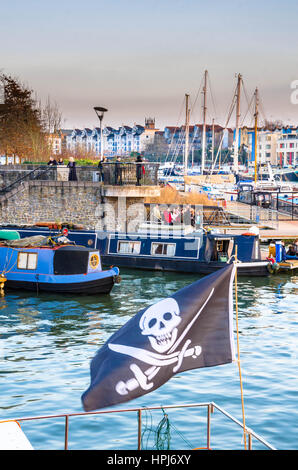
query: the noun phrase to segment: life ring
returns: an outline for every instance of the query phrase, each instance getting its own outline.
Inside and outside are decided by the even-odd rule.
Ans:
[[[91,268],[94,269],[96,269],[98,267],[99,263],[99,257],[97,253],[93,253],[90,257],[89,263]]]

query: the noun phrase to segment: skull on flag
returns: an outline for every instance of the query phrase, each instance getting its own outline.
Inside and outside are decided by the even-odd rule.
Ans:
[[[180,312],[178,304],[174,298],[166,298],[149,307],[143,314],[140,320],[139,325],[142,331],[142,335],[148,336],[148,338],[154,350],[160,353],[168,351],[175,342],[177,338],[178,331],[177,327],[181,321]]]

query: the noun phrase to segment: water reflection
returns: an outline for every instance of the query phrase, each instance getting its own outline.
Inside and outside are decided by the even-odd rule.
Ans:
[[[122,281],[108,296],[82,296],[74,297],[43,294],[34,297],[25,292],[6,292],[5,297],[0,298],[0,376],[1,380],[0,415],[2,419],[18,416],[82,411],[80,397],[88,385],[90,360],[102,344],[119,328],[141,309],[170,295],[186,285],[196,281],[200,276],[190,274],[162,273],[121,270]],[[277,447],[295,448],[297,440],[294,433],[290,436],[286,429],[295,428],[298,417],[297,404],[298,379],[294,371],[298,368],[297,341],[298,328],[297,315],[297,298],[298,280],[296,276],[279,275],[266,278],[238,278],[239,320],[241,354],[249,425]],[[180,374],[155,392],[135,401],[132,405],[209,401],[214,400],[237,416],[241,414],[239,406],[239,385],[236,367],[231,365]],[[44,445],[47,437],[33,434],[35,446]],[[80,449],[80,427],[76,429],[73,445]],[[107,442],[113,431],[109,423],[105,421]],[[185,418],[181,423],[181,427],[190,427]],[[281,409],[287,409],[287,416],[280,416]],[[55,433],[51,432],[51,442],[55,443]],[[88,441],[88,426],[83,430]],[[276,436],[276,422],[281,432]]]

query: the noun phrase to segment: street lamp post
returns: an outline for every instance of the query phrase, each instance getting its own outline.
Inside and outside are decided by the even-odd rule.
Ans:
[[[104,114],[104,113],[108,111],[106,108],[100,107],[94,107],[94,109],[100,121],[100,129],[101,147],[101,160],[103,160],[103,143],[102,126],[102,122]]]

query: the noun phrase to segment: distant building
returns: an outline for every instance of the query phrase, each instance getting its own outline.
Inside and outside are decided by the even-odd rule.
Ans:
[[[277,159],[277,151],[278,145],[277,143],[282,133],[278,130],[274,131],[268,130],[263,130],[258,133],[258,143],[257,141],[258,149],[258,163],[263,164],[269,163],[274,166],[276,166],[278,162]]]
[[[145,151],[146,147],[154,141],[154,135],[159,130],[155,128],[155,120],[151,118],[147,118],[145,121],[145,127],[135,123],[133,127],[124,124],[117,129],[109,126],[104,127],[102,131],[103,139],[103,148],[105,156],[113,156],[118,155],[123,156],[127,156],[134,152],[140,153]],[[67,149],[71,151],[75,151],[79,148],[88,152],[94,152],[98,157],[101,153],[101,135],[99,127],[92,130],[88,128],[82,129],[75,129],[66,137]]]
[[[68,129],[61,129],[59,132],[61,139],[61,148],[62,154],[67,148],[67,137],[72,134],[72,130]]]
[[[60,155],[62,151],[62,141],[61,137],[59,133],[52,133],[47,136],[48,143],[51,154],[56,155]]]
[[[230,129],[226,129],[219,125],[216,124],[212,125],[206,125],[206,148],[211,148],[214,136],[214,145],[215,149],[218,148],[221,142],[221,148],[225,149],[231,147],[233,140],[233,131]],[[182,153],[185,145],[185,126],[176,127],[168,126],[164,130],[164,136],[169,146],[175,148],[177,152]],[[195,150],[202,150],[203,130],[203,125],[201,124],[189,125],[189,148]]]
[[[54,133],[49,134],[47,137],[50,149],[50,152],[54,155],[61,155],[63,152],[67,147],[67,137],[71,135],[73,131],[65,129],[62,129]]]
[[[298,165],[298,127],[288,127],[282,129],[282,133],[277,140],[277,163],[281,166],[286,166],[291,165],[295,166]]]
[[[298,127],[287,127],[289,126],[271,129],[259,128],[257,134],[257,160],[258,164],[264,164],[269,163],[274,166],[278,165],[282,167],[290,165],[298,165]],[[249,157],[249,161],[253,163],[255,160],[255,132],[254,128],[244,128],[242,131],[247,138],[245,142],[248,148]]]

